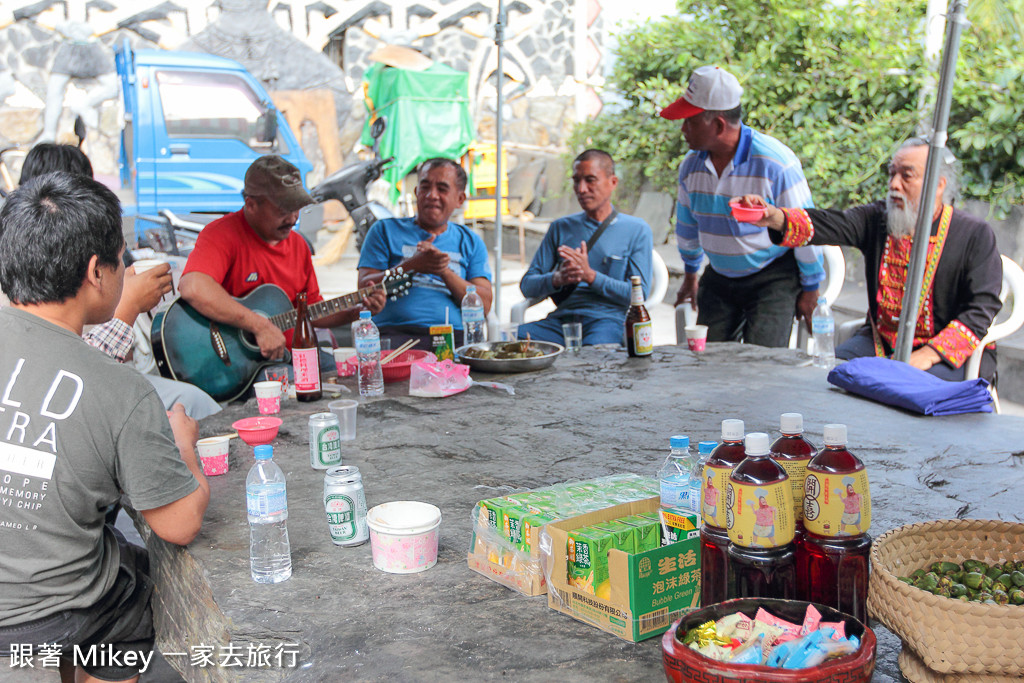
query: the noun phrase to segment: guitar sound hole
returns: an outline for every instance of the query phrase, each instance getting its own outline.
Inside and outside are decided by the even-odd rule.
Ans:
[[[247,331],[241,330],[239,336],[242,343],[251,350],[259,351],[259,346],[253,333]]]

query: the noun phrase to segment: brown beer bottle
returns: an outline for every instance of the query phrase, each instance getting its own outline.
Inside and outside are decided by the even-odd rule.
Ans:
[[[643,303],[642,282],[640,276],[631,276],[631,304],[625,320],[625,332],[628,355],[632,357],[650,356],[653,350],[653,329],[651,319]]]
[[[305,292],[299,292],[297,296],[297,307],[296,322],[293,336],[292,359],[297,400],[306,402],[319,400],[322,396],[320,370],[316,335],[307,308],[307,296]]]

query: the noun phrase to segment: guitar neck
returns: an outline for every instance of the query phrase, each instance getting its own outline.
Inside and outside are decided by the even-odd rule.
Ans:
[[[364,297],[375,291],[386,291],[385,284],[381,282],[336,298],[318,302],[307,307],[311,320],[316,320],[352,307],[360,303]],[[287,331],[295,327],[297,316],[297,311],[293,309],[289,311],[269,317],[270,321],[282,331]]]

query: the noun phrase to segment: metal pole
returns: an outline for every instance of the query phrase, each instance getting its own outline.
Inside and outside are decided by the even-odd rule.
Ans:
[[[938,184],[939,168],[947,138],[947,128],[952,95],[952,88],[961,33],[966,22],[965,17],[967,0],[952,0],[948,17],[946,46],[944,50],[931,136],[922,192],[919,201],[919,208],[902,304],[894,356],[896,360],[908,362],[911,354],[919,310],[919,303],[935,206],[935,196]]]
[[[493,301],[493,312],[497,318],[501,320],[501,302],[503,250],[502,219],[502,185],[503,119],[503,51],[504,31],[506,18],[503,0],[499,0],[498,5],[497,21],[495,27],[495,42],[497,49],[497,77],[496,116],[496,160],[495,164],[496,174],[495,201],[496,199],[495,220],[495,282]]]

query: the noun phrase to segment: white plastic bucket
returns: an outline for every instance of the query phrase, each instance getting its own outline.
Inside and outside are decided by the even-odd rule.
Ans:
[[[439,527],[442,513],[436,506],[426,503],[413,501],[396,501],[377,505],[368,511],[367,516],[373,563],[376,568],[389,573],[414,573],[428,569],[436,564],[437,559]]]

